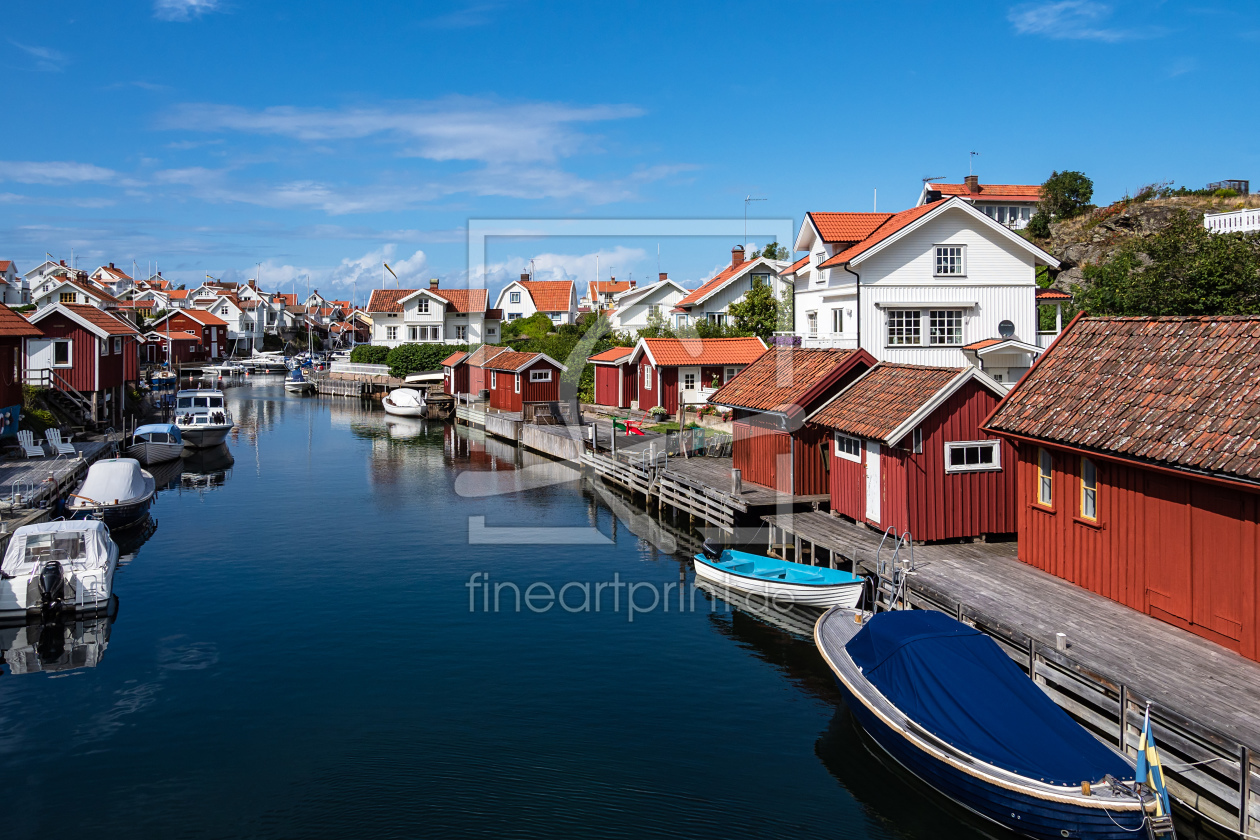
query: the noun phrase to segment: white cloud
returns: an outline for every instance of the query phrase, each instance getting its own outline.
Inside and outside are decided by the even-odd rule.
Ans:
[[[1157,37],[1165,33],[1159,27],[1146,27],[1138,29],[1113,28],[1102,25],[1112,15],[1112,6],[1093,0],[1059,0],[1055,2],[1043,2],[1027,3],[1013,7],[1008,12],[1008,20],[1019,34],[1038,35],[1061,40],[1092,40],[1112,43],[1136,39]]]
[[[31,184],[63,184],[112,181],[118,174],[112,170],[85,163],[58,161],[0,161],[0,181],[6,181]]]
[[[9,39],[10,43],[26,54],[36,58],[35,69],[45,72],[61,72],[68,60],[64,54],[50,47],[28,45]]]
[[[171,21],[188,21],[211,12],[221,11],[222,7],[220,0],[154,0],[154,17],[160,20]]]

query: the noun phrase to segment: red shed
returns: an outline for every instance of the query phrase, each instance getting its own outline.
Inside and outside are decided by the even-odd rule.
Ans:
[[[710,403],[733,408],[733,466],[741,470],[742,479],[794,495],[828,494],[829,434],[824,428],[803,424],[806,417],[877,363],[866,350],[812,349],[776,346],[762,355],[709,398]]]
[[[443,370],[443,386],[446,393],[451,395],[468,393],[468,367],[459,364],[469,356],[468,352],[461,351],[453,354],[442,361],[441,366]]]
[[[190,332],[177,331],[171,332],[151,330],[145,334],[146,342],[143,351],[145,362],[157,364],[165,364],[173,360],[176,365],[204,362],[210,358],[208,345],[203,344],[201,335]]]
[[[678,414],[680,389],[687,404],[704,403],[703,391],[716,390],[731,379],[746,366],[757,360],[766,350],[765,342],[755,337],[742,338],[640,338],[629,360],[638,378],[639,392],[636,408],[646,410],[656,406],[664,407],[669,414]]]
[[[808,418],[810,424],[831,433],[830,486],[832,510],[882,530],[909,531],[916,540],[932,541],[1016,532],[1014,448],[982,430],[981,425],[1006,392],[1001,385],[977,368],[943,368],[880,363]]]
[[[591,356],[588,360],[594,367],[594,404],[616,408],[630,408],[632,401],[637,400],[638,388],[637,368],[630,363],[634,347],[616,347]]]
[[[551,402],[559,400],[559,385],[560,373],[566,370],[565,366],[545,354],[509,351],[498,353],[484,365],[489,377],[489,407],[503,411],[520,412],[524,402]]]
[[[168,331],[173,333],[190,332],[202,337],[200,342],[209,358],[218,358],[226,352],[228,345],[227,321],[207,310],[195,309],[174,310],[151,325],[151,329],[157,330],[164,333]]]
[[[1212,640],[1253,660],[1260,660],[1260,411],[1260,317],[1077,318],[998,407],[986,427],[1019,446],[1019,557],[1023,561],[1087,589]]]
[[[22,404],[24,400],[22,385],[24,378],[24,354],[22,350],[25,339],[43,336],[41,329],[5,305],[0,305],[0,409]],[[11,433],[16,430],[6,424],[0,430],[0,435]]]
[[[122,318],[90,305],[57,303],[38,310],[30,319],[43,331],[43,337],[26,339],[28,381],[46,381],[58,390],[75,390],[90,400],[95,419],[121,421],[125,384],[137,382],[139,377],[139,348],[144,340],[140,332]]]
[[[482,345],[475,350],[469,353],[465,359],[457,363],[455,367],[455,380],[457,385],[461,385],[467,389],[459,393],[468,393],[475,396],[489,388],[489,378],[486,372],[485,365],[497,355],[504,352],[508,352],[509,348],[492,345]]]

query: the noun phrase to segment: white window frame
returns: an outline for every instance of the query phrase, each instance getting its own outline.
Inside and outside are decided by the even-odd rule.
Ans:
[[[430,310],[429,304],[430,302],[427,297],[422,297],[417,300],[417,314],[429,314]]]
[[[497,390],[497,371],[491,371],[491,382],[490,382],[492,390]]]
[[[860,463],[862,459],[863,444],[860,438],[838,432],[834,432],[833,442],[835,455],[845,460]],[[849,452],[850,447],[855,451]]]
[[[551,369],[544,369],[540,370],[530,370],[530,382],[550,382],[552,379],[552,373]]]
[[[922,311],[918,309],[896,308],[886,310],[885,342],[887,347],[922,347]],[[901,330],[900,341],[894,341],[894,329]],[[916,341],[905,340],[908,336],[912,328]],[[899,319],[903,322],[899,324],[893,322]]]
[[[519,373],[514,375],[514,392],[518,394],[520,393],[521,383],[521,377]]]
[[[521,301],[521,293],[518,291],[513,291],[509,293],[509,303],[515,304],[519,304]]]
[[[962,346],[964,342],[963,337],[963,326],[965,319],[964,309],[934,309],[928,311],[929,333],[929,346]],[[957,322],[957,330],[954,334],[951,322],[956,316]],[[938,329],[941,334],[938,341]]]
[[[455,338],[459,341],[467,341],[468,325],[455,325]]]
[[[652,390],[653,369],[649,366],[643,366],[643,390],[648,391]]]
[[[385,339],[388,341],[397,341],[398,326],[394,325],[390,325],[385,328]]]
[[[962,244],[939,244],[934,246],[933,253],[933,269],[935,277],[966,277],[966,246]],[[942,267],[948,269],[943,271]]]
[[[113,353],[116,354],[121,355],[123,351],[123,341],[122,337],[113,337]]]
[[[411,325],[408,329],[408,340],[414,342],[420,340],[419,331],[420,328]]]
[[[74,363],[73,350],[73,341],[70,339],[53,339],[52,345],[52,368],[63,369],[72,368]],[[66,363],[56,363],[56,345],[63,344],[67,347],[66,354]]]
[[[689,391],[696,390],[697,373],[690,371],[683,374],[683,389]]]
[[[832,333],[838,335],[843,334],[844,318],[844,312],[843,308],[832,308]]]
[[[978,441],[968,441],[946,442],[945,447],[945,473],[1001,471],[1001,448],[1000,441],[994,440],[982,440]],[[992,461],[988,463],[963,464],[959,465],[952,464],[952,452],[956,450],[965,450],[970,448],[989,449],[992,453]]]
[[[740,368],[732,367],[726,367],[724,370],[724,376],[723,383],[729,383],[738,373]]]
[[[807,335],[811,338],[816,338],[818,335],[818,314],[816,311],[806,312],[807,328]]]

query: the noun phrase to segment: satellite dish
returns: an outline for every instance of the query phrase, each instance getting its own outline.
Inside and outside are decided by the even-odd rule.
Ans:
[[[999,335],[1004,339],[1009,339],[1015,334],[1015,327],[1012,321],[1008,320],[1004,320],[999,323],[998,328]]]

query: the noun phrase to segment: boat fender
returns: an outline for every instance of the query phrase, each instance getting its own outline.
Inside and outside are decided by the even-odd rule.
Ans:
[[[1091,796],[1091,785],[1089,781],[1083,781],[1081,784],[1081,791],[1084,796]]]
[[[62,607],[62,598],[65,580],[62,567],[59,561],[47,561],[41,569],[38,582],[41,599],[41,611],[45,612],[56,611]]]

